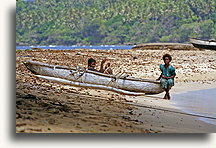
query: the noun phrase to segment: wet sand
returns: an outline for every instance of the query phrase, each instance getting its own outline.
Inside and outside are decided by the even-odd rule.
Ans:
[[[175,107],[176,106],[182,110],[187,113],[194,114],[200,116],[200,118],[199,119],[207,123],[213,124],[216,125],[216,105],[215,107],[216,101],[215,97],[216,95],[216,88],[212,88],[210,89],[206,89],[194,91],[189,91],[184,93],[178,94],[174,94],[173,98],[171,101],[175,103]]]
[[[203,99],[204,96],[195,97],[198,96],[193,93],[189,93],[195,91],[199,92],[199,91],[211,89],[215,89],[215,82],[209,82],[204,84],[197,82],[189,82],[187,83],[177,83],[171,91],[171,95],[172,99],[169,101],[161,99],[164,95],[164,92],[160,94],[154,95],[149,95],[136,97],[132,97],[126,96],[127,100],[133,100],[132,104],[139,107],[139,112],[143,115],[138,118],[147,122],[155,128],[157,127],[160,128],[161,132],[170,133],[215,133],[215,127],[216,119],[209,119],[208,117],[215,117],[213,112],[211,112],[212,115],[207,114],[203,114],[204,111],[208,111],[208,108],[203,108],[207,106],[200,105],[200,102],[204,102],[210,105],[208,107],[216,104],[210,104],[216,101],[208,102],[204,101],[209,101],[216,98],[207,99]],[[184,96],[185,93],[190,94],[195,96]],[[182,98],[178,95],[182,95],[186,98]],[[161,126],[166,127],[161,129],[161,127]],[[195,86],[196,87],[190,87]]]
[[[58,51],[50,50],[16,51],[16,84],[17,90],[16,94],[17,98],[16,103],[16,132],[19,133],[98,133],[139,133],[182,132],[188,133],[193,132],[197,133],[204,132],[204,133],[215,132],[215,127],[201,121],[197,120],[197,118],[182,114],[175,115],[176,113],[137,106],[136,98],[130,97],[112,92],[103,90],[87,89],[58,84],[36,78],[34,75],[25,68],[22,62],[26,60],[34,60],[51,64],[63,65],[73,67],[77,65],[86,67],[87,59],[93,57],[98,61],[97,65],[99,70],[100,61],[106,57],[110,61],[115,74],[124,70],[128,74],[134,77],[149,79],[157,79],[160,74],[159,68],[159,64],[164,63],[161,59],[162,55],[169,52],[173,57],[172,65],[177,69],[176,85],[172,91],[174,94],[176,87],[176,92],[183,92],[192,89],[191,83],[199,83],[201,87],[206,85],[210,82],[215,83],[215,51],[207,51],[157,50],[141,50],[137,49],[129,50],[94,50],[78,49],[76,50]],[[178,110],[169,101],[161,99],[163,94],[159,94],[159,96],[144,96],[144,105],[149,105],[148,102],[160,108]],[[188,86],[187,88],[182,86],[178,87],[178,84],[183,84]]]

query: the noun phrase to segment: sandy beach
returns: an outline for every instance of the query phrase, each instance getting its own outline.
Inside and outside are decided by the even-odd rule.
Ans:
[[[149,95],[136,97],[123,95],[113,92],[103,90],[89,89],[69,86],[51,82],[37,78],[29,71],[25,67],[22,62],[29,60],[39,61],[44,63],[68,66],[73,67],[78,65],[83,67],[87,67],[87,59],[91,57],[97,60],[97,69],[99,69],[100,63],[106,57],[110,63],[114,73],[122,72],[124,71],[133,77],[156,80],[160,75],[159,64],[163,64],[162,55],[168,53],[172,55],[173,59],[171,63],[176,69],[177,75],[175,81],[175,85],[171,91],[171,95],[180,94],[189,91],[206,89],[211,88],[215,88],[215,74],[216,70],[215,61],[215,51],[207,50],[143,50],[139,49],[123,50],[97,50],[77,49],[75,50],[16,50],[16,57],[16,132],[19,133],[211,133],[215,132],[215,125],[200,121],[197,117],[179,113],[181,110],[174,105],[172,101],[162,100],[164,93],[156,95]]]

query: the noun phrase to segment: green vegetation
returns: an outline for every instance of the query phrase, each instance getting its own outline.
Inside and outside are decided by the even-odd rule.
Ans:
[[[215,8],[216,4],[216,0],[37,0],[29,2],[27,1],[20,0],[17,1],[16,18],[16,42],[20,44],[47,45],[65,45],[84,44],[88,45],[105,44],[135,44],[149,42],[187,42],[189,37],[195,37],[205,39],[216,38],[216,12]]]

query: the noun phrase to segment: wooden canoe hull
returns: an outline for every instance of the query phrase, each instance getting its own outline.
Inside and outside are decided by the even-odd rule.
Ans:
[[[203,49],[207,49],[216,50],[216,42],[214,41],[209,41],[201,40],[193,38],[191,38],[190,41],[193,45],[194,47]]]
[[[151,94],[155,94],[160,93],[164,91],[161,87],[159,82],[150,80],[143,79],[139,79],[128,77],[124,77],[116,78],[113,76],[97,72],[87,70],[83,71],[74,68],[70,68],[65,66],[51,65],[35,61],[27,61],[24,63],[28,69],[39,77],[52,81],[52,80],[56,82],[68,84],[76,86],[93,88],[106,89],[115,91],[116,90],[122,90],[122,93],[125,94],[124,91],[129,92],[133,92],[139,94],[144,94],[146,93]],[[82,85],[86,83],[86,86]],[[76,82],[78,83],[73,83]]]

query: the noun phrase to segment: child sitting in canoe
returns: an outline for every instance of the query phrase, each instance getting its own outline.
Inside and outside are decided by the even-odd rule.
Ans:
[[[101,63],[100,70],[98,71],[99,70],[95,69],[96,65],[96,60],[92,58],[88,59],[88,70],[90,70],[95,71],[107,74],[113,74],[112,71],[112,69],[110,67],[110,63],[107,63],[105,67],[104,68],[104,64],[107,60],[108,59],[103,59]]]
[[[105,65],[104,72],[103,73],[112,75],[113,73],[111,68],[110,67],[110,63],[108,63]]]
[[[164,56],[163,54],[163,59],[165,64],[160,64],[160,68],[161,72],[162,72],[160,76],[157,80],[160,80],[161,85],[163,89],[164,89],[166,93],[164,97],[164,99],[170,100],[171,98],[169,92],[172,86],[174,86],[174,77],[176,76],[175,69],[171,64],[170,66],[170,63],[172,59],[171,55],[167,54],[165,54]]]

